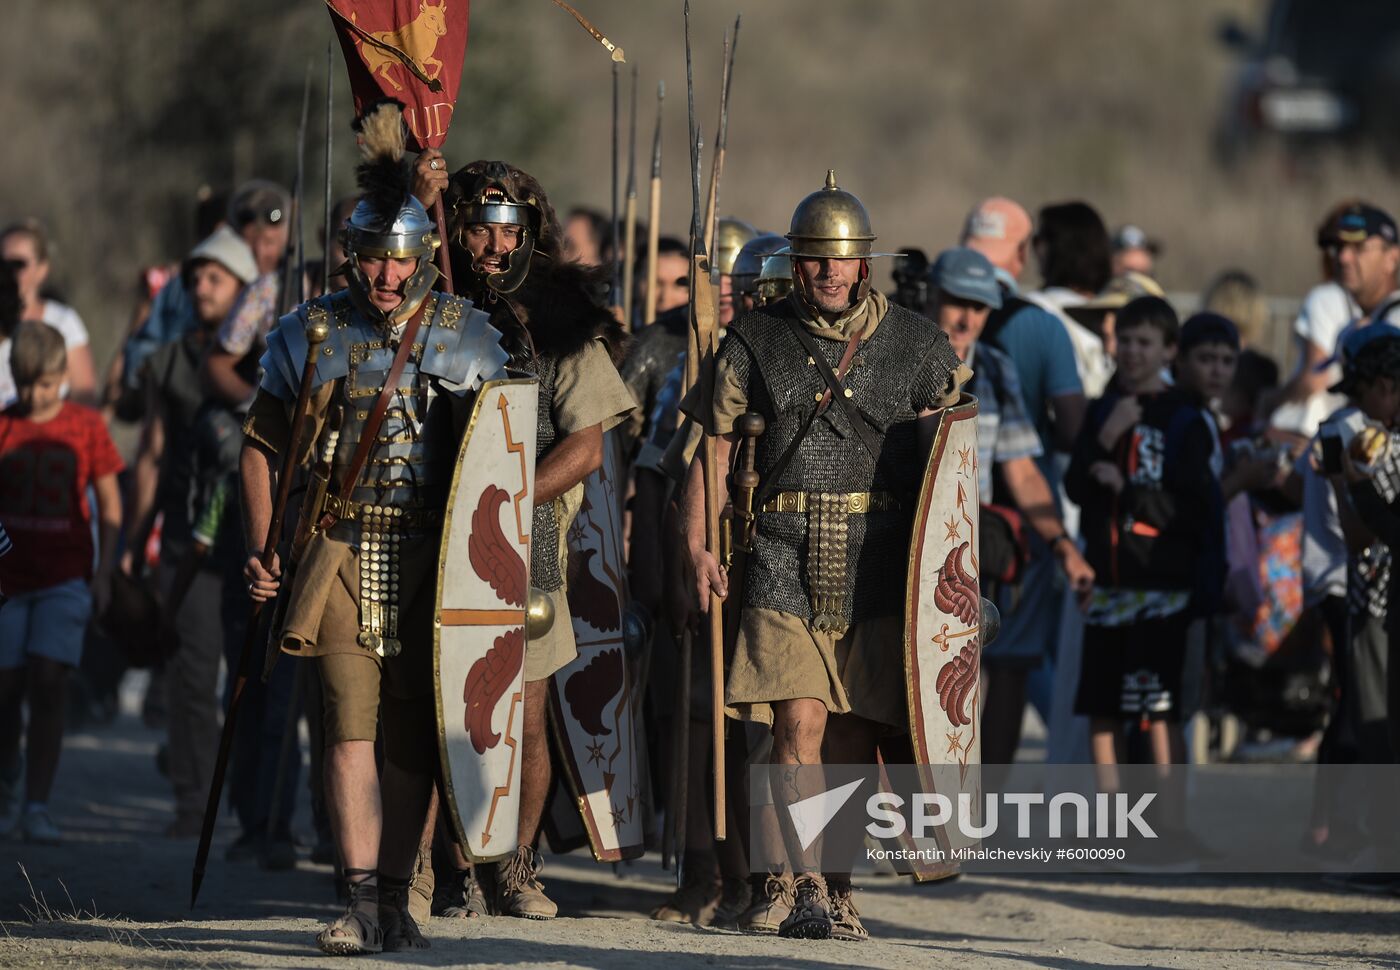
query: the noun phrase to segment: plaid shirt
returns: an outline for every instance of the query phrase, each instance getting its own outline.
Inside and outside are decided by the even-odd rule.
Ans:
[[[247,355],[256,345],[259,349],[265,345],[266,335],[277,321],[277,301],[279,293],[279,279],[277,273],[268,273],[260,276],[252,283],[245,287],[233,309],[221,325],[217,335],[217,342],[226,353],[240,357]]]
[[[994,464],[1025,457],[1036,458],[1042,455],[1042,446],[1023,399],[1015,366],[1006,354],[994,347],[978,342],[966,362],[973,371],[973,376],[966,386],[966,390],[978,399],[978,472],[981,501],[992,502]]]
[[[1347,600],[1351,615],[1356,618],[1371,616],[1382,620],[1388,615],[1388,600],[1393,564],[1392,550],[1382,543],[1376,542],[1349,558]],[[1389,446],[1375,464],[1372,477],[1377,491],[1384,500],[1393,503],[1400,493],[1400,436],[1391,432]]]

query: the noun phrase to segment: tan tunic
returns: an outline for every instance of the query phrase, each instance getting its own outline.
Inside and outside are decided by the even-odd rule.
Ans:
[[[633,398],[609,356],[602,340],[595,340],[578,352],[560,360],[556,373],[556,387],[552,416],[560,438],[599,425],[605,434],[618,425],[636,408]],[[555,609],[555,622],[548,633],[527,643],[525,661],[525,675],[527,682],[545,679],[572,661],[578,654],[568,606],[566,587],[549,594]],[[581,504],[583,487],[582,482],[556,500],[559,517],[560,556],[568,555],[564,546],[568,530]]]
[[[781,611],[744,607],[725,689],[726,714],[734,718],[771,724],[773,720],[772,702],[800,698],[820,699],[831,713],[853,713],[898,731],[908,731],[902,616],[883,617],[855,624],[842,636],[814,630],[807,621]],[[748,392],[726,360],[717,360],[713,406],[709,413],[702,413],[697,389],[693,388],[682,402],[681,410],[715,434],[731,433],[738,418],[750,410]],[[882,295],[873,292],[862,310],[850,312],[830,330],[819,330],[814,322],[807,324],[820,336],[830,340],[856,331],[872,336],[888,306]],[[939,407],[954,405],[972,372],[962,365],[954,372]]]

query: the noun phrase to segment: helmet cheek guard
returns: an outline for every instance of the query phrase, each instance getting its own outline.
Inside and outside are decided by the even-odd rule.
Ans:
[[[534,193],[519,186],[521,174],[501,161],[471,163],[464,171],[466,185],[456,190],[458,176],[454,176],[454,190],[460,192],[451,204],[455,236],[453,241],[455,253],[465,257],[475,290],[484,288],[495,293],[512,293],[523,284],[527,276],[544,227],[543,203]],[[493,273],[480,267],[466,242],[465,233],[470,227],[479,225],[507,225],[519,227],[520,233],[518,246],[503,257],[504,268]]]
[[[484,274],[485,283],[492,290],[498,293],[511,293],[518,289],[523,283],[528,273],[536,244],[535,234],[527,227],[522,230],[520,244],[505,256],[505,268],[498,272]]]
[[[397,212],[381,213],[366,201],[361,200],[340,233],[340,240],[347,253],[347,283],[355,305],[373,319],[386,319],[393,324],[404,321],[416,310],[431,289],[439,274],[431,259],[440,243],[434,224],[419,201],[411,195],[405,197]],[[362,258],[410,258],[417,259],[415,271],[403,284],[403,299],[395,309],[386,313],[375,306],[370,298],[372,283],[359,264]]]

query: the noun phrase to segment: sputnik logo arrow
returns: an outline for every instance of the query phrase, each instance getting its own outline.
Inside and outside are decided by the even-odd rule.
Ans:
[[[865,779],[858,779],[847,784],[792,803],[788,808],[803,851],[809,848]]]

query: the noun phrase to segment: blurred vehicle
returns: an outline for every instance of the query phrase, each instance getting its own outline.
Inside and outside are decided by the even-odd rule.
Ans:
[[[1261,32],[1251,33],[1234,18],[1223,22],[1218,38],[1241,59],[1230,82],[1223,114],[1216,135],[1216,147],[1222,162],[1236,162],[1272,141],[1292,153],[1338,144],[1372,143],[1383,150],[1393,147],[1400,136],[1395,130],[1394,115],[1400,107],[1400,0],[1270,0]]]

